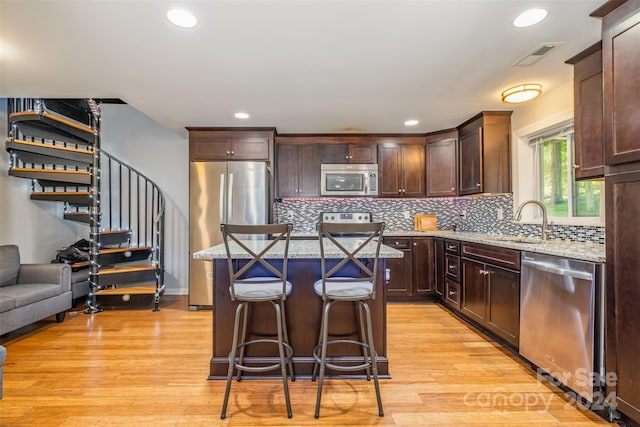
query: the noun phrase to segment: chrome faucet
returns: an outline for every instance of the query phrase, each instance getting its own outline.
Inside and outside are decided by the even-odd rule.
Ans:
[[[544,204],[540,201],[531,199],[532,200],[527,200],[521,203],[518,207],[514,215],[516,221],[519,221],[521,219],[522,213],[523,208],[528,204],[534,204],[539,206],[542,212],[542,240],[548,240],[551,233],[551,231],[548,226],[547,210]]]

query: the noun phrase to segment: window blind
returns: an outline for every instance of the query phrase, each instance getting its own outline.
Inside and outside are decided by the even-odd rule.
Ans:
[[[527,140],[529,146],[536,146],[550,140],[566,136],[574,133],[574,128],[573,123],[567,125],[553,128],[553,129],[530,136]]]

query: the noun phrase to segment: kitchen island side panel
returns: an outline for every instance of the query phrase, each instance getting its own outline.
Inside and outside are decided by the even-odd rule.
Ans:
[[[313,285],[321,276],[320,259],[288,259],[288,280],[293,284],[293,290],[286,300],[286,318],[290,342],[293,349],[293,360],[295,376],[310,377],[313,366],[313,349],[317,345],[322,309],[322,298],[314,293]],[[225,379],[227,374],[228,355],[232,342],[233,325],[237,302],[232,302],[229,293],[229,280],[227,259],[213,259],[214,281],[214,303],[212,317],[213,346],[210,367],[209,379]],[[376,299],[369,302],[372,318],[375,349],[378,354],[378,372],[381,377],[389,379],[389,363],[387,357],[387,337],[386,302],[384,285],[385,259],[379,259],[376,283]],[[331,334],[340,335],[341,339],[355,338],[357,331],[357,311],[355,303],[339,302],[332,306],[329,326]],[[275,334],[275,316],[273,306],[269,303],[253,304],[249,320],[250,330],[255,336]],[[267,363],[275,363],[278,357],[276,345],[256,344],[247,348],[246,355],[247,360],[263,361]],[[329,354],[345,361],[362,356],[360,347],[337,344],[329,347]],[[335,377],[364,377],[364,373],[341,373],[328,371],[327,375]],[[279,371],[275,370],[261,375],[278,377]]]

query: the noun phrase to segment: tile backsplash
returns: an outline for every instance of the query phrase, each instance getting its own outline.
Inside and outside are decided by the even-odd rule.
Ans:
[[[360,211],[371,212],[374,221],[382,221],[386,223],[387,234],[396,231],[409,231],[414,229],[414,214],[436,214],[439,229],[461,231],[519,235],[537,237],[541,235],[541,225],[514,223],[513,218],[513,194],[501,194],[472,197],[461,197],[414,199],[352,198],[288,198],[276,202],[274,206],[274,217],[277,222],[293,222],[295,232],[314,232],[321,212],[328,211]],[[605,230],[603,226],[581,226],[553,225],[551,238],[584,242],[605,243]],[[502,218],[497,215],[501,210]]]

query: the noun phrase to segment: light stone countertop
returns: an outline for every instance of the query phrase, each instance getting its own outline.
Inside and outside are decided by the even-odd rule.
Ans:
[[[467,242],[485,244],[518,250],[576,259],[600,263],[605,263],[606,259],[605,245],[592,243],[558,240],[551,240],[543,241],[539,239],[496,234],[465,232],[456,232],[442,231],[421,232],[417,231],[385,231],[385,236],[389,237],[393,236],[398,237],[436,237]],[[520,239],[523,241],[513,241],[513,239]]]
[[[320,259],[320,248],[317,239],[297,240],[292,239],[290,243],[288,257],[290,259]],[[223,243],[218,245],[193,253],[193,259],[209,260],[218,259],[226,259],[227,255]],[[403,252],[382,244],[380,251],[380,258],[404,258]],[[325,258],[342,258],[344,255],[336,246],[329,242],[325,246]],[[231,256],[235,259],[248,259],[249,257],[246,251],[236,244],[232,242],[230,245]],[[264,258],[282,258],[284,254],[284,242],[280,241],[274,246]],[[253,240],[251,241],[243,241],[250,249],[258,252],[263,249],[268,241],[262,240]],[[337,239],[349,250],[355,249],[363,240],[354,238]],[[359,252],[363,257],[372,257],[375,253],[375,243],[370,243]]]
[[[485,244],[524,251],[539,253],[600,263],[605,263],[606,259],[605,244],[600,244],[559,240],[551,240],[543,241],[533,238],[519,238],[523,241],[512,241],[519,236],[468,232],[456,232],[445,230],[439,230],[426,232],[418,231],[407,231],[385,230],[384,237],[436,237],[466,242]],[[302,238],[315,238],[317,233],[294,233],[291,237]]]

